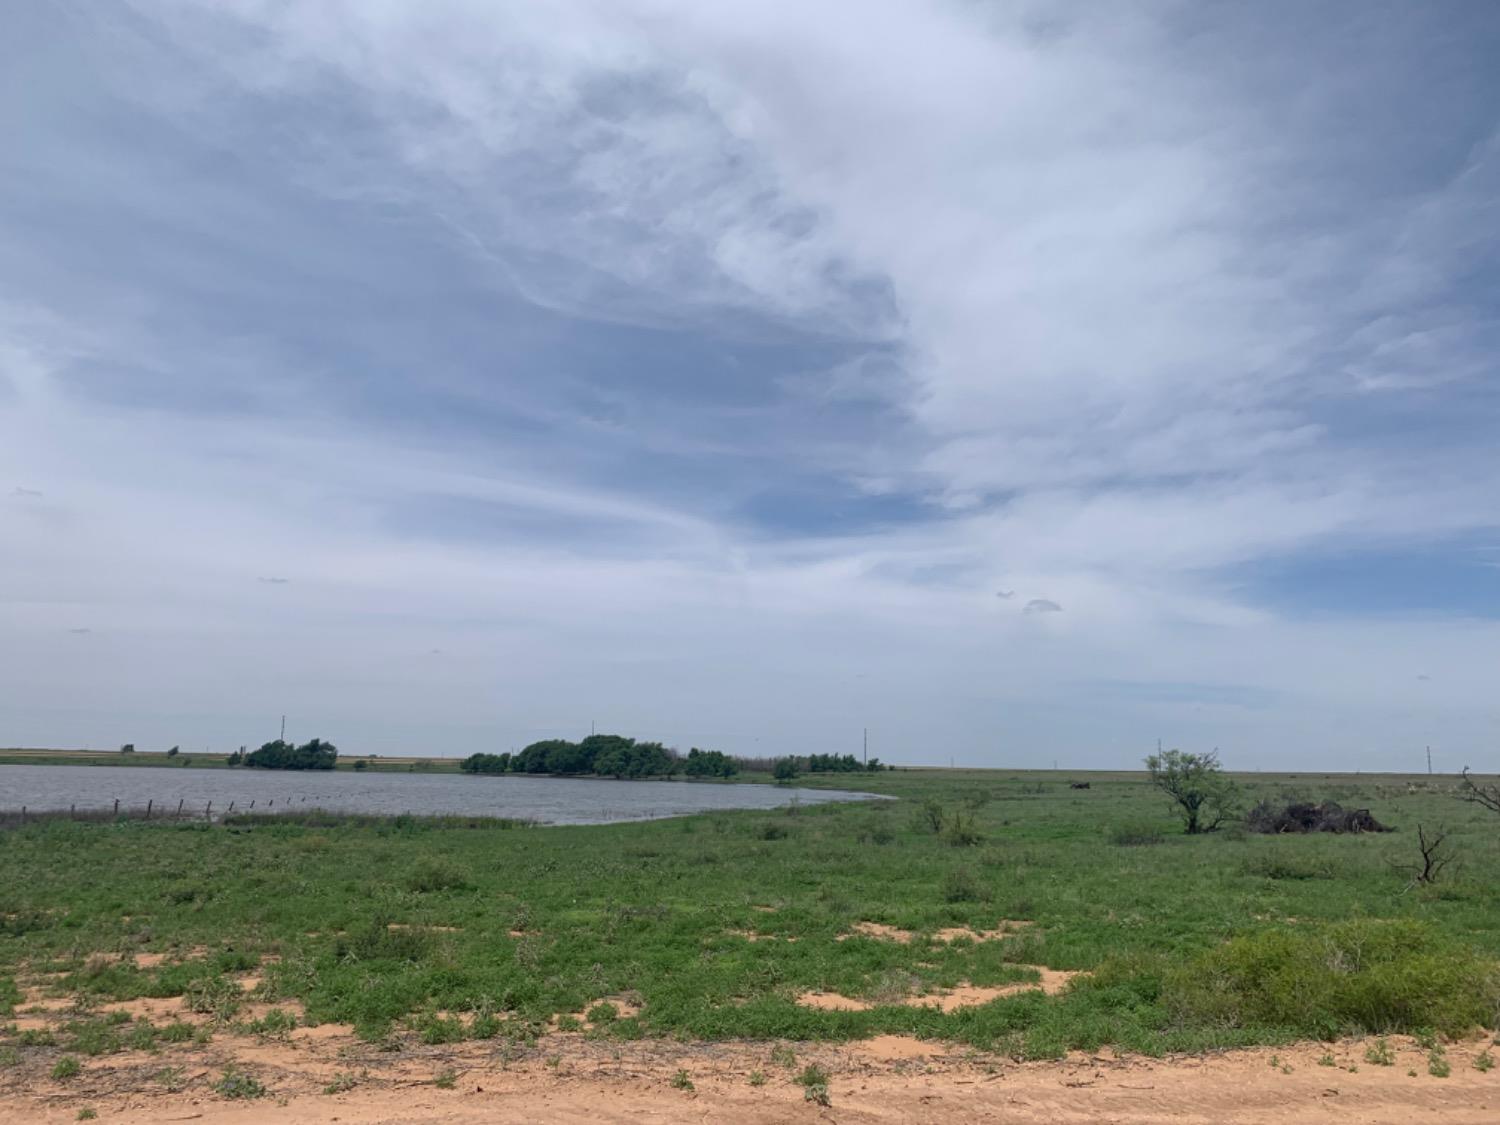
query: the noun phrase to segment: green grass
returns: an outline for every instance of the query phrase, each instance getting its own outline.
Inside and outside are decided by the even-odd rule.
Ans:
[[[1363,1031],[1382,1034],[1495,1022],[1500,895],[1486,875],[1500,859],[1500,821],[1450,798],[1451,778],[1241,777],[1249,800],[1300,795],[1368,808],[1399,831],[1384,835],[1259,837],[1231,831],[1190,838],[1142,775],[929,770],[809,778],[808,784],[891,793],[898,801],[707,814],[660,822],[528,829],[468,819],[340,818],[293,823],[246,817],[225,825],[44,822],[0,833],[0,1008],[21,1002],[15,983],[49,965],[64,992],[94,1001],[177,996],[218,1023],[233,1021],[244,998],[234,974],[261,973],[260,1000],[302,1003],[308,1023],[347,1022],[372,1041],[396,1035],[434,1044],[472,1037],[528,1042],[561,1016],[591,1036],[843,1040],[888,1032],[946,1039],[1026,1058],[1109,1045],[1154,1054]],[[184,1037],[186,1025],[122,1026],[82,1016],[43,1042],[0,1031],[0,1046],[89,1054]],[[1091,972],[1060,997],[1023,993],[950,1013],[898,1003],[907,994],[1036,978],[1029,965]],[[1464,864],[1449,880],[1412,891],[1390,865],[1408,860],[1417,821],[1448,824]],[[945,926],[992,930],[1004,919],[1034,922],[1005,941],[940,943],[929,936]],[[876,1001],[866,1012],[815,1011],[794,1001],[811,988]],[[860,920],[914,931],[911,944],[845,934]],[[169,954],[157,968],[90,956],[136,950]],[[283,1034],[290,1023],[266,1017],[257,1033]],[[1090,790],[1069,790],[1067,780],[1088,777]]]

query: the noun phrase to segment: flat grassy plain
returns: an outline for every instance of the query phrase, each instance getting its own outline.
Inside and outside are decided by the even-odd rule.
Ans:
[[[1453,777],[1239,775],[1248,799],[1297,796],[1368,808],[1397,832],[1356,836],[1183,835],[1165,799],[1139,774],[905,770],[813,779],[811,784],[865,789],[897,800],[712,814],[609,826],[527,828],[472,821],[238,818],[217,825],[47,822],[0,832],[0,1064],[154,1047],[235,1024],[247,999],[285,1006],[277,1021],[348,1024],[370,1042],[532,1041],[551,1026],[603,1039],[846,1040],[890,1033],[953,1041],[1022,1059],[1106,1046],[1149,1055],[1358,1033],[1456,1033],[1496,1023],[1500,950],[1500,818],[1455,799]],[[1417,823],[1447,826],[1458,859],[1436,886],[1415,886],[1392,866],[1414,860]],[[947,1012],[933,1002],[951,990],[1037,981],[1041,968],[1080,973],[1055,995],[1028,988]],[[207,1024],[98,1015],[101,1003],[176,996]],[[814,992],[862,1001],[859,1010],[824,1010],[804,1002]],[[46,1030],[10,1023],[40,1004],[57,1016]],[[964,927],[993,938],[939,940],[938,931]],[[864,922],[894,928],[910,940],[856,929]],[[932,831],[932,803],[950,827]]]

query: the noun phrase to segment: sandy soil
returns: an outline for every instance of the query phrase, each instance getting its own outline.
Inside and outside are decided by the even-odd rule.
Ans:
[[[471,1125],[496,1122],[729,1122],[750,1125],[802,1121],[873,1123],[948,1121],[1138,1125],[1295,1121],[1408,1125],[1415,1119],[1467,1125],[1500,1122],[1500,1072],[1482,1073],[1471,1065],[1491,1037],[1447,1045],[1451,1077],[1436,1078],[1427,1071],[1427,1053],[1407,1038],[1393,1038],[1395,1066],[1370,1065],[1360,1040],[1157,1060],[1081,1055],[1050,1063],[1018,1063],[959,1047],[892,1036],[841,1046],[793,1044],[794,1066],[768,1044],[611,1043],[558,1032],[523,1050],[497,1041],[387,1052],[358,1041],[345,1028],[324,1026],[269,1040],[221,1035],[203,1048],[169,1047],[156,1056],[137,1052],[84,1061],[84,1072],[63,1084],[48,1077],[46,1064],[0,1069],[0,1120],[70,1123],[88,1105],[102,1122],[309,1125],[313,1123]],[[231,1102],[215,1094],[209,1085],[230,1062],[258,1078],[269,1092],[261,1099]],[[808,1101],[792,1076],[811,1062],[828,1072],[828,1107]],[[353,1089],[332,1095],[322,1092],[339,1075],[353,1075]],[[438,1088],[433,1079],[451,1070],[454,1088]],[[162,1079],[166,1066],[182,1070]],[[1319,1065],[1326,1052],[1336,1065]]]

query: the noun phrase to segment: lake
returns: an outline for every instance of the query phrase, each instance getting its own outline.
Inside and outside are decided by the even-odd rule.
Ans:
[[[726,809],[772,809],[796,801],[805,804],[872,799],[871,794],[834,790],[789,789],[771,785],[702,783],[448,774],[267,771],[154,767],[0,765],[0,810],[81,808],[143,807],[150,801],[170,814],[184,801],[184,811],[202,812],[210,800],[217,815],[234,803],[235,811],[276,811],[307,808],[375,814],[449,814],[523,818],[551,824],[591,824],[652,819]]]

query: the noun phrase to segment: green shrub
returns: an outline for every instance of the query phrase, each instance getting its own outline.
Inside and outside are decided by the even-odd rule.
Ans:
[[[1162,996],[1169,1010],[1183,1023],[1246,1028],[1282,1028],[1325,1039],[1344,1033],[1387,1034],[1429,1028],[1454,1036],[1493,1019],[1500,999],[1500,977],[1494,963],[1447,939],[1421,921],[1361,919],[1317,929],[1273,930],[1234,939],[1165,974]]]
[[[679,1069],[674,1075],[671,1081],[671,1085],[674,1089],[678,1089],[686,1091],[693,1091],[695,1087],[687,1071]]]
[[[441,891],[466,889],[470,885],[466,872],[451,861],[440,858],[430,858],[419,862],[408,871],[405,882],[408,889],[418,893],[429,893]]]
[[[987,889],[972,869],[966,865],[950,870],[945,876],[942,883],[942,895],[945,902],[952,904],[985,901],[988,897]]]
[[[211,1088],[222,1097],[233,1100],[245,1100],[263,1097],[266,1093],[265,1086],[252,1076],[231,1066],[224,1069],[220,1078],[213,1083]]]
[[[65,1080],[70,1079],[78,1075],[82,1068],[78,1059],[70,1055],[65,1055],[57,1060],[51,1071],[51,1077],[55,1080]]]

